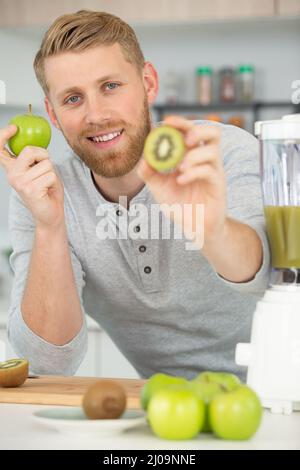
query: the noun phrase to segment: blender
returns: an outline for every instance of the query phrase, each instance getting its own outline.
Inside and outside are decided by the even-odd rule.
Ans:
[[[238,365],[247,366],[247,384],[255,390],[259,396],[263,407],[268,408],[274,413],[291,414],[293,410],[300,410],[300,114],[283,117],[279,120],[256,122],[255,132],[259,139],[260,147],[260,171],[266,228],[271,252],[271,263],[272,267],[269,286],[263,297],[257,304],[252,323],[251,343],[237,343],[235,360]]]

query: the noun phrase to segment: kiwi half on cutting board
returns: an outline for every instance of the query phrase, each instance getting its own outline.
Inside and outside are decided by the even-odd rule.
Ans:
[[[185,144],[183,136],[179,130],[167,125],[163,125],[152,130],[147,137],[144,146],[144,156],[149,165],[159,172],[172,172],[182,160],[185,153]]]
[[[0,387],[17,387],[23,384],[28,377],[29,363],[26,359],[11,359],[4,362],[0,362]]]

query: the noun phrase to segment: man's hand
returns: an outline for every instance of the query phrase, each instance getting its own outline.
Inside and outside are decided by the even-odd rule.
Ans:
[[[0,163],[6,171],[9,184],[17,191],[26,206],[32,214],[37,226],[41,228],[56,227],[60,225],[64,220],[64,195],[63,186],[55,171],[54,167],[49,158],[48,152],[44,149],[39,147],[29,146],[24,148],[17,158],[11,155],[5,147],[8,141],[17,131],[16,125],[10,125],[0,130]]]
[[[178,217],[171,212],[170,217],[177,223],[181,225],[186,236],[193,239],[202,251],[203,254],[219,275],[232,282],[246,282],[252,279],[261,267],[263,258],[263,250],[261,241],[256,231],[246,224],[242,223],[227,216],[227,189],[225,173],[223,166],[220,146],[221,134],[218,126],[206,125],[195,125],[182,117],[170,116],[164,122],[178,129],[183,132],[187,148],[186,154],[182,163],[174,173],[165,175],[157,172],[149,166],[145,160],[141,161],[138,171],[139,176],[146,182],[158,203],[173,204],[181,204],[183,217],[179,212]],[[197,236],[203,227],[197,227],[197,218],[194,217],[195,210],[191,218],[184,211],[183,204],[190,204],[193,208],[198,204],[204,204],[204,244],[201,236]]]
[[[197,204],[204,204],[204,245],[220,238],[225,229],[226,215],[226,180],[220,151],[221,132],[217,126],[207,125],[197,125],[181,117],[171,116],[164,120],[165,124],[175,127],[183,133],[187,151],[182,163],[174,173],[162,174],[152,169],[143,158],[138,169],[138,174],[146,183],[158,203],[170,205],[177,203],[181,205],[181,211],[175,215],[172,211],[169,215],[176,223],[181,225],[187,237],[197,239],[197,233],[203,232],[203,227],[196,227],[195,212],[184,212],[184,205],[188,204],[195,208]],[[191,218],[188,214],[193,214]]]

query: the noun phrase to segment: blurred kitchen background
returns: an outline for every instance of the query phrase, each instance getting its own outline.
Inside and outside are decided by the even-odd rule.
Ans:
[[[240,126],[252,132],[254,120],[278,118],[283,115],[300,111],[300,0],[101,0],[0,0],[0,127],[4,127],[12,116],[26,112],[28,103],[32,104],[34,113],[46,116],[43,101],[43,95],[35,77],[32,64],[44,33],[53,20],[59,15],[83,9],[103,10],[120,16],[134,27],[146,58],[156,66],[160,79],[160,90],[156,105],[152,109],[154,121],[162,119],[164,114],[179,113],[193,119],[202,118],[215,120]],[[7,302],[12,279],[12,275],[7,261],[11,249],[7,223],[8,213],[9,187],[3,172],[0,168],[0,305]],[[68,146],[57,130],[53,128],[53,137],[49,150],[53,160],[63,159]],[[134,376],[134,372],[116,356],[120,371],[127,376]],[[111,370],[84,370],[85,374],[109,375]]]

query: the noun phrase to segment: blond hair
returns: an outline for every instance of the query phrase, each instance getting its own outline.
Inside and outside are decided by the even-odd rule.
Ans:
[[[137,67],[138,72],[142,70],[145,60],[136,36],[134,30],[125,22],[116,16],[105,12],[92,11],[88,10],[81,10],[75,13],[63,15],[57,18],[44,35],[41,46],[35,57],[34,64],[34,68],[37,79],[47,96],[49,89],[46,79],[45,74],[44,62],[47,57],[53,56],[66,51],[80,51],[100,45],[113,45],[115,42],[119,44],[126,60]]]

